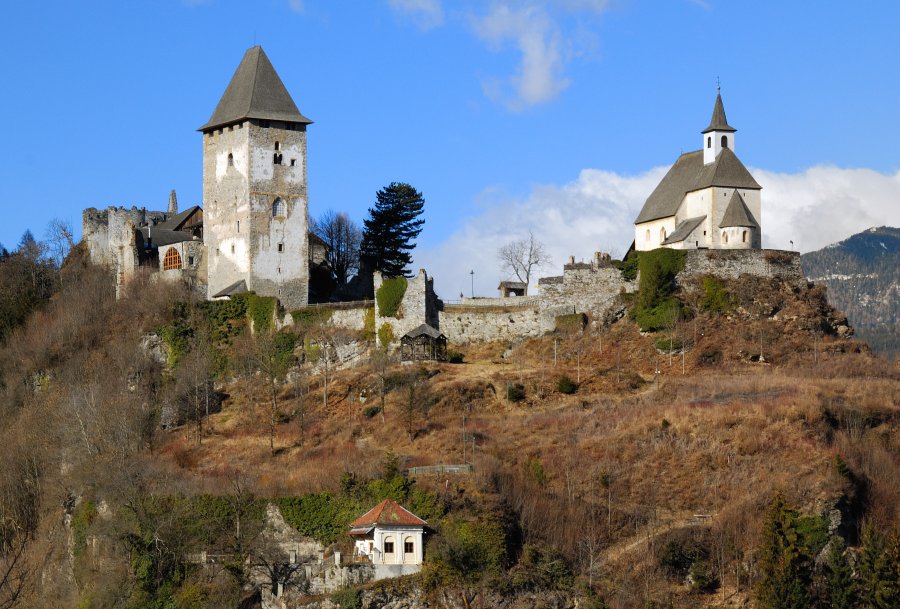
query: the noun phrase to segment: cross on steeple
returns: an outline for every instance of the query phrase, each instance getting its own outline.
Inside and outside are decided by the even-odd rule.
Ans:
[[[717,93],[720,93],[721,90],[720,81],[719,77],[717,75]]]

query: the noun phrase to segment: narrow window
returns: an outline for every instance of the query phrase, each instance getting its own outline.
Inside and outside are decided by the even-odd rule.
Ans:
[[[236,224],[236,232],[239,233],[240,231],[240,221],[237,221]]]
[[[274,144],[274,149],[275,151],[279,151],[280,148],[279,143],[277,140]]]
[[[236,253],[235,252],[235,247],[233,243],[230,248],[232,254]]]
[[[651,230],[647,229],[645,235],[645,241],[649,242],[651,236],[650,231]]]
[[[747,232],[745,229],[742,233],[742,242],[746,243],[747,241]]]
[[[660,242],[662,243],[666,238],[666,232],[664,227],[660,229]]]
[[[727,148],[728,146],[727,136],[723,135],[721,139],[721,144],[722,148]]]
[[[723,243],[727,244],[728,242],[728,236],[726,232],[724,232],[723,231],[722,236]]]
[[[194,264],[194,258],[193,256],[189,256],[188,260],[188,264],[189,266],[193,266]]]
[[[229,153],[227,159],[227,163],[228,167],[233,167],[234,165],[234,158],[232,153]]]
[[[280,198],[276,198],[272,206],[272,213],[273,217],[286,217],[286,207],[284,201]]]
[[[711,148],[711,136],[708,136],[707,139],[707,148]]]
[[[163,270],[181,269],[182,265],[182,261],[179,252],[174,248],[169,248],[166,253],[163,262]]]
[[[295,165],[296,167],[296,159],[291,159],[290,162],[290,166],[294,167]]]
[[[277,247],[277,251],[281,254],[284,250],[284,244],[282,243],[278,243]]]
[[[277,165],[281,165],[282,163],[282,158],[283,158],[281,153],[275,152],[273,156],[273,164]]]

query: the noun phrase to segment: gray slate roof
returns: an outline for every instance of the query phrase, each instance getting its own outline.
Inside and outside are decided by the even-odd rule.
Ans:
[[[427,324],[422,324],[410,331],[403,336],[410,338],[415,338],[424,335],[436,339],[443,336],[441,332]]]
[[[159,247],[194,240],[193,234],[187,232],[162,228],[160,226],[144,227],[139,229],[143,236],[145,244],[149,241],[150,247]]]
[[[634,224],[636,224],[675,215],[685,195],[690,192],[713,186],[761,190],[760,186],[730,148],[723,148],[712,163],[704,166],[702,150],[685,153],[680,156],[648,198]]]
[[[176,214],[153,228],[165,229],[175,231],[179,230],[186,220],[195,212],[201,208],[195,205],[182,212]]]
[[[719,93],[717,96],[712,117],[709,125],[702,133],[706,133],[712,131],[717,131],[734,132],[737,130],[728,125],[721,96]]]
[[[749,227],[760,228],[739,192],[736,189],[732,194],[725,212],[719,226],[720,228],[733,227]]]
[[[706,215],[687,219],[683,221],[676,226],[676,230],[663,241],[664,245],[676,243],[680,242],[687,238],[693,230],[694,230],[706,219]]]
[[[210,119],[198,130],[205,131],[250,118],[308,124],[313,122],[301,114],[271,63],[261,47],[255,46],[246,52]]]
[[[213,298],[217,298],[235,295],[236,294],[245,293],[248,291],[245,280],[241,280],[230,285],[212,296]]]

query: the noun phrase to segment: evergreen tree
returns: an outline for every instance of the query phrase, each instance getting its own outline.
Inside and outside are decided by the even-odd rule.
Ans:
[[[826,583],[827,606],[833,609],[853,609],[856,605],[856,583],[853,577],[852,569],[848,562],[845,554],[846,548],[843,541],[840,537],[836,536],[832,539],[825,565],[824,572]]]
[[[888,609],[900,606],[900,557],[900,543],[895,537],[891,539],[876,530],[873,524],[869,523],[864,527],[861,551],[858,564],[859,586],[859,595],[862,607],[866,609]]]
[[[385,276],[394,277],[408,274],[411,260],[410,252],[414,247],[413,241],[421,231],[424,220],[420,218],[424,205],[423,195],[409,184],[393,182],[376,193],[376,205],[369,209],[369,218],[364,221],[364,229],[361,250],[361,259],[370,269],[381,271]]]
[[[760,570],[761,578],[757,587],[757,598],[762,609],[808,609],[811,605],[811,598],[809,592],[811,576],[811,567],[809,559],[804,550],[802,539],[797,527],[798,514],[787,507],[782,497],[777,496],[770,507],[764,526],[764,544],[761,550]]]

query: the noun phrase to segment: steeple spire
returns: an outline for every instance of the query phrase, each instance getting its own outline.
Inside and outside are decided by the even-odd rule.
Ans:
[[[704,164],[707,165],[715,161],[722,149],[727,148],[734,149],[734,140],[736,129],[728,124],[721,95],[720,85],[717,77],[717,94],[712,116],[708,127],[702,131],[704,158]]]
[[[737,130],[728,125],[723,103],[721,98],[720,87],[717,86],[717,95],[711,120],[709,126],[701,132],[705,134],[712,131],[734,132]]]

